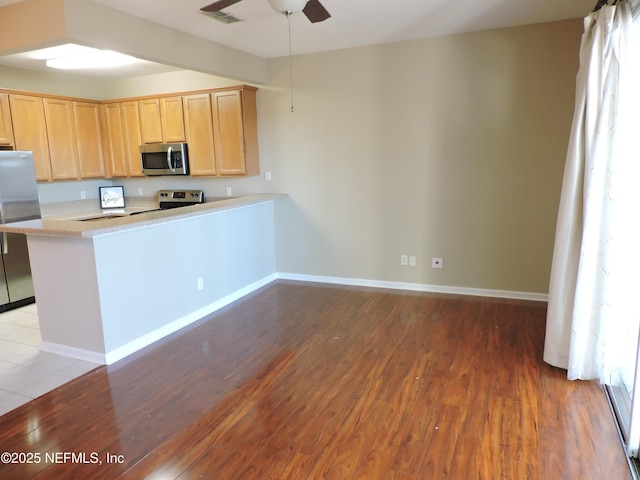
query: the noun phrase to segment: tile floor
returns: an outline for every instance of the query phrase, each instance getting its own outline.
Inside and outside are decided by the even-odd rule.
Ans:
[[[40,332],[36,305],[32,304],[20,308],[0,313],[0,416],[13,409],[77,377],[98,366],[92,363],[41,351],[39,350],[40,338]]]

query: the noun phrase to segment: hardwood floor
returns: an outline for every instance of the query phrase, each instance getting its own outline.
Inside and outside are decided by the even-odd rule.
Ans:
[[[0,464],[0,479],[268,479],[513,479],[631,479],[602,388],[593,382],[567,382],[564,372],[541,362],[546,306],[542,303],[389,291],[278,281],[206,319],[109,367],[101,367],[5,415],[0,418],[0,451],[26,454],[15,459],[41,462]]]

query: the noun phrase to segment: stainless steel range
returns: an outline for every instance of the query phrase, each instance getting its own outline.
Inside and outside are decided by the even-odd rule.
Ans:
[[[200,204],[205,202],[204,192],[201,190],[162,190],[158,192],[158,200],[160,209],[167,209],[193,205]]]
[[[205,203],[204,191],[200,190],[160,190],[158,193],[158,200],[159,208],[155,209],[136,212],[131,213],[131,215],[141,214],[150,212],[200,204]]]

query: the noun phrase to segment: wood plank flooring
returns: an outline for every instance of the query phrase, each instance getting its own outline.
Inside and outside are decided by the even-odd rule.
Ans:
[[[455,479],[576,479],[631,479],[602,388],[594,382],[567,382],[566,373],[541,362],[546,306],[541,303],[378,290],[278,281],[215,314],[109,367],[101,367],[13,411],[0,418],[0,451],[21,453],[13,459],[33,462],[0,464],[0,479],[258,479]]]

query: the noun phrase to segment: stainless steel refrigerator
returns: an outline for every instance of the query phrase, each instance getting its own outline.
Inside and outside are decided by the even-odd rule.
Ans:
[[[35,172],[33,156],[31,151],[0,151],[0,224],[36,219],[41,217]],[[26,238],[25,234],[3,233],[0,237],[0,246],[2,262],[2,270],[0,274],[0,312],[12,306],[34,302],[34,294]]]

